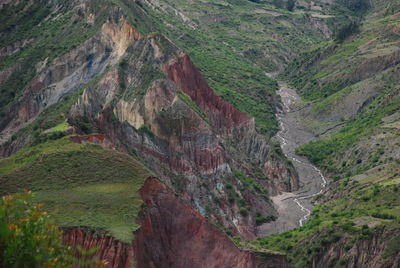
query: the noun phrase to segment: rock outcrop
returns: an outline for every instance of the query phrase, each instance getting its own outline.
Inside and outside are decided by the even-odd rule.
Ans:
[[[247,250],[241,250],[222,232],[194,210],[185,204],[171,191],[157,179],[149,178],[140,192],[145,203],[145,207],[141,214],[141,227],[136,235],[135,245],[137,264],[138,268],[157,267],[174,268],[194,267],[225,267],[230,268],[265,267],[287,267],[285,256],[271,253],[257,253]]]
[[[236,109],[215,94],[197,69],[186,54],[182,54],[178,56],[178,58],[173,60],[164,67],[168,78],[173,81],[176,85],[194,101],[210,119],[214,127],[223,135],[234,135],[236,130],[251,131],[255,129],[254,120],[245,114]]]
[[[89,256],[85,256],[85,258],[89,258],[95,260],[99,260],[106,261],[106,268],[130,268],[134,267],[134,251],[131,244],[123,243],[110,236],[82,229],[83,228],[71,228],[64,231],[62,239],[63,244],[70,246],[75,249],[79,247],[87,251],[91,249],[97,249],[94,253]],[[82,252],[76,250],[75,257],[82,260]]]
[[[13,105],[9,109],[5,117],[0,119],[0,131],[7,134],[1,137],[0,144],[5,142],[11,138],[11,135],[34,120],[37,116],[47,108],[63,99],[63,97],[79,89],[99,74],[103,73],[109,64],[114,64],[125,51],[128,45],[140,36],[126,21],[123,17],[121,12],[114,12],[96,35],[71,51],[57,58],[35,78],[29,83],[24,92],[22,97]]]
[[[285,255],[269,252],[257,252],[237,247],[220,229],[210,223],[196,211],[188,205],[171,190],[166,187],[162,182],[155,178],[149,178],[140,191],[144,202],[139,221],[141,228],[135,233],[135,239],[132,244],[122,243],[106,235],[93,232],[79,228],[73,228],[65,231],[63,238],[64,244],[76,247],[79,246],[87,250],[95,247],[97,251],[91,256],[107,262],[106,268],[129,268],[134,266],[138,268],[184,268],[188,267],[243,268],[284,268],[288,267]],[[75,256],[80,257],[78,251]]]
[[[270,180],[255,178],[273,194],[282,191],[296,190],[296,174],[282,162],[270,158],[271,149],[265,137],[256,133],[253,119],[236,109],[216,95],[186,54],[181,52],[163,36],[157,35],[141,36],[128,47],[122,63],[116,68],[110,70],[94,85],[87,88],[71,110],[71,118],[87,117],[102,133],[106,133],[115,148],[125,152],[135,152],[140,155],[164,182],[181,193],[185,200],[203,215],[207,215],[245,239],[255,238],[255,208],[249,208],[249,213],[240,213],[246,203],[256,204],[257,210],[266,213],[275,213],[270,200],[263,198],[243,187],[242,182],[232,174],[232,169],[243,169],[243,164],[251,158]],[[243,205],[229,205],[234,194]],[[236,186],[231,190],[225,187],[230,183]],[[240,145],[236,148],[228,145],[235,142]],[[249,139],[256,142],[245,142]]]
[[[80,45],[56,59],[42,62],[37,75],[26,87],[22,97],[11,106],[4,117],[0,119],[0,154],[7,156],[21,148],[32,139],[30,132],[11,138],[18,130],[29,125],[51,106],[63,101],[65,97],[81,89],[82,93],[66,115],[68,122],[78,134],[100,133],[105,136],[83,136],[71,138],[75,142],[91,142],[137,156],[168,186],[175,189],[183,199],[201,214],[210,218],[244,239],[254,239],[256,235],[256,214],[261,213],[265,216],[277,214],[268,195],[297,189],[297,178],[293,168],[285,160],[271,157],[272,149],[269,140],[256,132],[254,119],[235,108],[215,94],[189,57],[178,49],[170,40],[159,34],[142,35],[130,25],[122,10],[116,8],[109,11],[97,33]],[[234,171],[240,171],[246,179],[239,178]],[[87,14],[88,23],[96,14]],[[85,1],[78,1],[85,11]],[[248,187],[249,180],[258,187]]]
[[[362,239],[357,240],[354,244],[346,238],[341,239],[334,243],[325,246],[315,258],[313,258],[313,268],[318,268],[331,267],[339,260],[343,260],[345,267],[351,267],[374,268],[378,267],[385,268],[395,268],[399,267],[400,261],[400,253],[398,245],[400,237],[399,230],[382,227],[377,227],[371,235]],[[351,249],[345,249],[348,244],[352,244]]]

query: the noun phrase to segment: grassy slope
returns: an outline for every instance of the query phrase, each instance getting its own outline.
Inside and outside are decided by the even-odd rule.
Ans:
[[[71,10],[69,1],[61,0],[57,0],[58,9],[54,8],[56,3],[51,4],[46,1],[32,1],[24,0],[19,2],[16,6],[9,6],[0,10],[0,20],[7,22],[0,26],[0,32],[4,33],[0,41],[0,47],[12,45],[15,41],[24,40],[32,40],[17,52],[7,56],[0,57],[0,71],[10,67],[16,67],[9,79],[0,85],[0,112],[4,113],[9,104],[12,103],[20,97],[24,88],[36,75],[36,67],[38,63],[50,63],[55,58],[69,51],[85,41],[93,35],[100,27],[105,20],[106,8],[99,8],[99,6],[107,4],[103,0],[96,5],[89,1],[88,4],[88,10],[97,14],[94,24],[89,24],[73,10]]]
[[[316,29],[309,26],[308,20],[310,15],[316,13],[303,11],[289,12],[284,9],[277,9],[268,2],[264,2],[260,4],[245,0],[225,1],[198,1],[192,4],[185,1],[175,1],[163,0],[162,4],[163,8],[157,8],[151,9],[148,5],[143,7],[152,15],[156,24],[155,28],[167,36],[180,47],[189,54],[196,65],[203,73],[214,90],[226,100],[239,109],[255,117],[258,129],[262,134],[271,135],[277,130],[277,124],[274,113],[276,83],[264,75],[266,71],[272,72],[280,69],[298,53],[302,50],[323,40],[322,34]],[[174,12],[180,12],[185,18],[186,22]]]
[[[382,63],[381,57],[400,51],[400,46],[398,42],[400,38],[400,21],[396,12],[392,10],[378,9],[379,11],[369,14],[359,33],[348,38],[344,43],[340,44],[329,54],[307,71],[305,78],[300,75],[293,76],[291,80],[296,85],[302,78],[308,86],[312,80],[317,81],[316,87],[310,87],[302,94],[307,98],[315,99],[309,116],[320,119],[333,113],[338,113],[337,109],[344,102],[352,101],[355,105],[359,105],[357,97],[350,97],[371,93],[372,97],[362,104],[354,116],[344,111],[341,119],[332,120],[334,124],[344,120],[345,126],[318,141],[307,144],[299,148],[298,152],[306,156],[316,164],[328,171],[341,176],[357,175],[379,165],[394,161],[396,157],[394,151],[398,150],[399,143],[398,126],[400,101],[399,92],[400,88],[398,76],[399,70],[399,65],[389,66],[384,71],[372,69],[374,65]],[[360,68],[373,71],[367,76],[361,77],[352,72]],[[313,74],[313,78],[306,77]]]
[[[47,209],[54,215],[59,225],[64,227],[73,226],[85,226],[98,229],[103,229],[119,239],[126,241],[132,241],[132,231],[138,227],[135,220],[141,206],[141,202],[138,192],[144,181],[151,173],[139,162],[127,155],[103,148],[93,144],[74,144],[65,138],[60,140],[43,143],[36,146],[23,149],[9,158],[4,159],[0,161],[0,173],[1,195],[18,192],[24,189],[31,189],[34,193],[34,200],[45,204]]]
[[[338,131],[329,136],[302,146],[297,150],[299,154],[307,156],[312,162],[330,172],[336,174],[349,177],[362,173],[376,166],[395,161],[394,155],[394,151],[400,150],[400,143],[399,129],[396,124],[385,124],[384,119],[397,114],[400,106],[400,96],[398,95],[391,101],[384,101],[387,95],[398,91],[400,87],[395,86],[388,89],[386,93],[376,99],[368,105],[354,118],[348,121],[346,125]],[[369,148],[362,148],[367,144],[373,146]],[[392,122],[399,122],[397,120]]]
[[[398,15],[392,15],[393,9],[387,12],[379,7],[379,11],[369,16],[361,31],[336,47],[333,51],[327,53],[315,63],[305,68],[314,54],[309,52],[306,58],[289,66],[286,72],[291,78],[291,82],[302,89],[303,96],[313,102],[310,116],[320,117],[335,111],[344,98],[357,88],[362,90],[369,87],[375,88],[377,94],[374,99],[362,106],[355,116],[346,121],[344,127],[319,140],[300,147],[297,152],[306,156],[318,166],[331,174],[334,179],[325,195],[320,197],[309,222],[302,227],[289,232],[264,238],[251,242],[250,246],[282,251],[287,253],[293,267],[308,267],[316,257],[333,243],[340,241],[348,252],[358,242],[369,238],[378,230],[387,229],[394,233],[393,241],[385,241],[387,247],[382,258],[389,258],[400,250],[398,242],[400,226],[400,160],[397,153],[400,149],[399,121],[400,117],[400,90],[396,78],[396,66],[384,72],[373,73],[363,81],[354,81],[349,74],[367,57],[378,57],[386,51],[398,48],[399,35],[383,29],[398,29]],[[346,265],[348,258],[332,260],[332,267],[341,267]],[[362,83],[353,88],[346,83]]]
[[[334,184],[340,188],[340,196],[332,194],[326,200],[322,200],[323,204],[315,207],[311,219],[302,227],[282,234],[274,235],[264,238],[260,238],[246,245],[258,249],[264,248],[284,252],[287,254],[292,267],[307,267],[311,266],[312,260],[332,243],[338,242],[340,239],[345,245],[346,251],[350,250],[357,242],[368,239],[378,229],[386,228],[388,230],[393,230],[399,234],[400,224],[400,208],[399,185],[374,184],[370,183],[352,183],[346,182]],[[399,250],[398,244],[389,246],[382,257],[388,258]],[[338,259],[331,261],[339,267],[343,266],[343,260]]]
[[[378,12],[368,13],[360,26],[360,30],[348,38],[342,43],[332,41],[328,44],[322,44],[317,47],[303,52],[301,57],[292,62],[285,71],[284,75],[290,80],[291,84],[301,92],[306,100],[324,100],[328,97],[365,79],[354,72],[359,69],[369,60],[389,55],[399,49],[398,38],[399,40],[399,26],[398,9],[392,9],[390,6],[391,1],[385,1],[381,3],[375,0],[374,7]],[[316,53],[319,53],[319,59],[315,57]],[[328,106],[329,102],[322,105]]]

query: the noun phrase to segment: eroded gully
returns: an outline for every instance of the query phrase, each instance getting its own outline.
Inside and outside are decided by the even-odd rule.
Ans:
[[[320,170],[309,162],[306,158],[296,155],[295,151],[297,147],[314,139],[315,135],[305,130],[301,123],[300,109],[296,108],[302,102],[296,91],[288,87],[284,83],[280,83],[279,95],[281,96],[283,109],[276,114],[280,127],[280,131],[276,134],[281,146],[282,150],[286,157],[291,160],[299,176],[300,184],[300,189],[295,192],[286,192],[271,198],[276,206],[279,215],[276,221],[262,225],[258,229],[258,236],[264,236],[290,230],[303,225],[308,219],[311,214],[312,204],[313,198],[322,193],[326,187],[327,183],[326,179]]]

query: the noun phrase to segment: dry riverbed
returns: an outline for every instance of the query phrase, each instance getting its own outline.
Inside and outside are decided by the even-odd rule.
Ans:
[[[265,236],[290,230],[302,225],[306,222],[310,215],[312,207],[312,201],[316,195],[322,194],[327,184],[326,179],[318,168],[311,164],[308,160],[303,157],[296,155],[295,151],[297,147],[316,138],[313,134],[305,130],[301,123],[299,110],[301,109],[301,99],[296,92],[283,83],[280,83],[280,87],[279,94],[281,97],[283,105],[283,110],[278,112],[276,115],[280,125],[280,130],[276,136],[286,157],[292,161],[298,173],[300,181],[300,189],[292,193],[283,193],[271,198],[275,205],[279,214],[278,219],[274,222],[261,225],[258,229],[258,236]]]

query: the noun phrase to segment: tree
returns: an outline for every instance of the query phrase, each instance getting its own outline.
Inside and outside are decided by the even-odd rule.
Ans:
[[[363,12],[370,8],[370,1],[368,0],[342,0],[343,4],[348,8],[354,11],[359,12]]]
[[[282,8],[283,4],[282,0],[273,0],[273,2],[272,2],[275,7],[278,8]]]
[[[360,25],[358,22],[353,21],[345,25],[340,29],[337,31],[335,41],[342,42],[351,35],[359,31]]]
[[[288,0],[287,5],[287,10],[292,11],[294,10],[295,6],[295,0]]]

